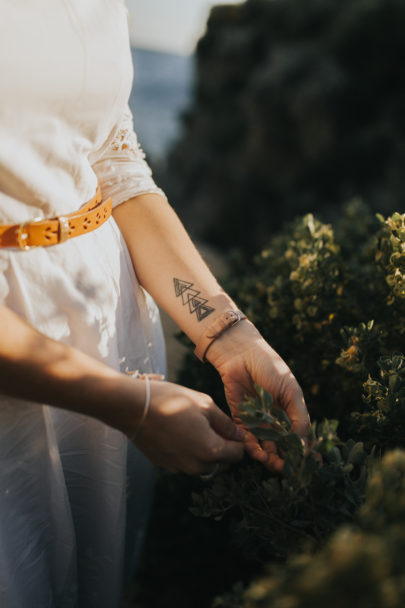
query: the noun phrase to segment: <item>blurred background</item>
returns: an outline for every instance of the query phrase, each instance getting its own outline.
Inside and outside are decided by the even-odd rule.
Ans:
[[[403,62],[405,58],[405,4],[400,0],[249,0],[245,2],[223,2],[218,6],[207,0],[171,2],[167,0],[128,0],[135,67],[135,81],[131,104],[134,111],[136,131],[161,184],[192,235],[226,251],[236,246],[249,253],[256,252],[284,222],[309,211],[317,213],[326,221],[333,220],[340,206],[353,197],[363,197],[372,209],[387,213],[403,208],[405,148],[405,94]]]
[[[195,71],[194,54],[197,42],[204,33],[210,9],[215,4],[214,0],[183,0],[175,2],[168,0],[127,0],[134,67],[134,85],[130,103],[133,110],[138,136],[151,161],[164,163],[170,147],[181,133],[181,114],[191,102]],[[225,0],[224,4],[231,4],[234,0]]]

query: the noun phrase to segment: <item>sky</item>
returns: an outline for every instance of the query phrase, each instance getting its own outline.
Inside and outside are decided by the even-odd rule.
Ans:
[[[204,31],[207,18],[211,7],[216,4],[238,4],[242,0],[125,0],[130,14],[130,23],[131,41],[135,46],[169,52],[184,54],[190,54],[194,50],[196,42]]]

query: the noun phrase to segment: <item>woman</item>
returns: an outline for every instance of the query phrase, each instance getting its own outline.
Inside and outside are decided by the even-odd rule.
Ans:
[[[124,526],[126,437],[130,438],[154,465],[191,474],[211,474],[223,465],[240,460],[245,448],[252,457],[279,471],[282,464],[272,444],[260,445],[219,410],[209,396],[171,383],[128,377],[125,370],[164,373],[164,350],[158,314],[149,293],[172,317],[197,346],[199,355],[214,365],[222,377],[231,410],[258,383],[268,389],[293,420],[296,430],[304,436],[309,424],[302,393],[289,369],[225,294],[199,256],[162,192],[156,187],[136,140],[127,106],[132,77],[125,4],[120,0],[25,0],[0,2],[0,290],[1,294],[0,325],[0,604],[3,608],[64,607],[114,607],[120,604]],[[114,210],[110,218],[110,196]],[[98,184],[102,198],[96,196]]]

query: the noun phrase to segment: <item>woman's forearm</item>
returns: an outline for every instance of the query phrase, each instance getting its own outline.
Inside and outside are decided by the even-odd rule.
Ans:
[[[128,420],[131,416],[131,426],[136,424],[136,418],[140,419],[144,400],[144,387],[141,381],[133,380],[81,352],[62,343],[53,340],[40,333],[26,323],[16,314],[4,306],[0,307],[0,394],[60,407],[95,417],[116,428],[122,427],[128,407]]]
[[[231,299],[224,293],[194,247],[180,221],[165,199],[158,195],[151,194],[138,196],[117,207],[114,212],[114,216],[122,232],[129,249],[136,273],[142,285],[171,316],[195,343],[201,344],[200,337],[220,313],[235,306]],[[221,375],[228,404],[236,422],[240,425],[238,404],[249,395],[255,394],[255,385],[261,386],[271,394],[278,407],[285,409],[292,423],[292,428],[304,438],[309,432],[309,419],[301,389],[287,365],[263,338],[253,324],[248,321],[239,322],[231,331],[225,331],[211,343],[206,358]],[[251,456],[275,470],[281,471],[284,465],[273,442],[264,442],[262,447],[254,435],[246,431],[244,437],[246,450]]]
[[[130,200],[116,208],[113,213],[128,246],[138,278],[141,284],[194,342],[198,340],[206,325],[211,323],[217,314],[228,308],[235,307],[232,301],[224,292],[194,246],[177,215],[163,197],[155,194],[145,194]]]

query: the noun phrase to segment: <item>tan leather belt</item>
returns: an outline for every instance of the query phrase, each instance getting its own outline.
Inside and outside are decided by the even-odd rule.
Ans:
[[[103,202],[100,187],[93,198],[77,211],[66,215],[52,218],[37,218],[20,224],[8,225],[0,224],[0,247],[17,247],[23,250],[28,250],[34,247],[45,247],[62,243],[69,239],[88,233],[98,228],[111,216],[112,208],[112,199],[110,198]]]

